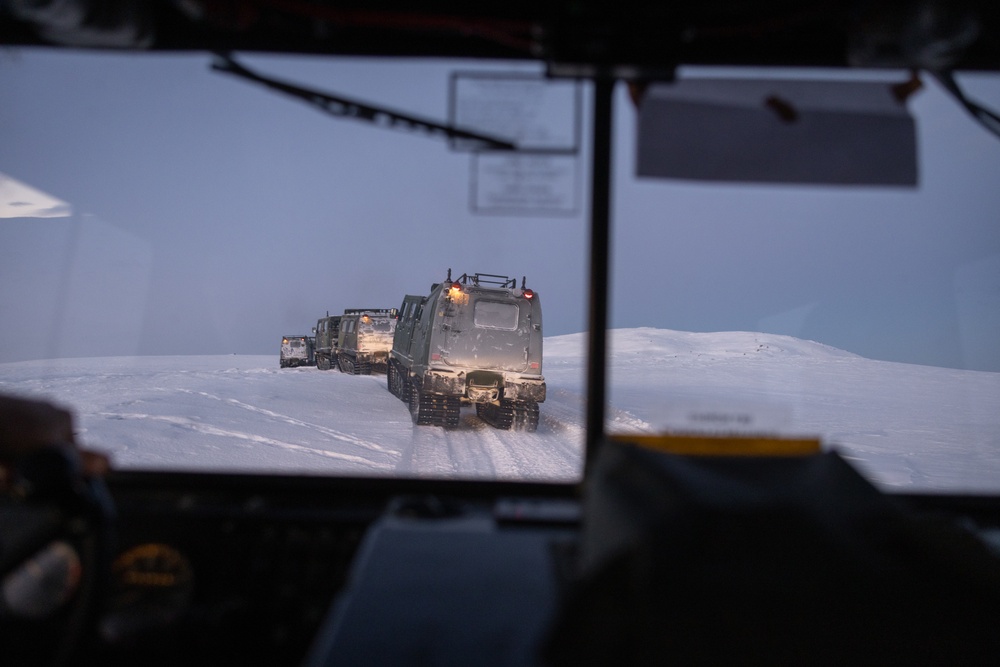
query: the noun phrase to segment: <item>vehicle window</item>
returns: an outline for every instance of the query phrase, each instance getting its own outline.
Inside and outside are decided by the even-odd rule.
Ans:
[[[134,54],[17,48],[0,55],[0,128],[0,392],[47,398],[74,409],[82,443],[107,452],[117,468],[575,482],[584,470],[592,85],[581,83],[579,155],[545,161],[535,154],[470,153],[432,132],[327,113],[253,83],[213,71],[207,54]],[[1000,491],[1000,160],[1000,143],[929,77],[904,106],[915,122],[918,175],[916,187],[719,182],[645,175],[640,169],[639,96],[622,83],[614,91],[606,431],[616,434],[689,433],[815,436],[886,490]],[[422,118],[449,120],[451,76],[456,72],[544,74],[542,63],[236,55],[240,62],[262,74]],[[384,350],[338,350],[336,315],[402,304],[399,354],[419,369],[421,359],[485,361],[476,399],[502,401],[492,390],[510,381],[531,383],[508,413],[538,416],[534,430],[489,427],[471,404],[462,403],[454,426],[414,424],[412,386],[393,385]],[[478,299],[472,327],[444,316],[443,302],[430,300],[434,287],[479,272],[505,278],[543,303],[514,345],[499,341],[520,325],[517,306]],[[281,368],[274,340],[313,328],[334,338],[317,342],[315,365]],[[1000,109],[1000,75],[958,73],[967,94],[989,108]],[[829,72],[685,70],[678,77],[831,77]],[[570,203],[557,210],[511,210],[511,201],[546,202],[554,192]],[[863,80],[905,81],[909,71],[857,74]],[[717,127],[717,135],[739,144],[732,127]],[[756,152],[762,168],[782,155]],[[513,366],[518,377],[489,375]]]
[[[474,324],[478,327],[492,329],[517,330],[519,310],[516,304],[508,303],[503,303],[485,300],[476,300],[474,308]]]
[[[916,186],[871,186],[714,182],[692,179],[618,176],[615,182],[609,381],[609,431],[771,434],[814,437],[888,490],[1000,490],[1000,225],[996,224],[1000,193],[988,177],[1000,167],[1000,140],[974,120],[931,79],[924,77],[922,89],[908,100],[905,108],[913,115],[919,164]],[[969,94],[993,109],[1000,107],[1000,76],[965,74],[959,77]],[[744,77],[803,78],[803,73],[686,68],[680,78]],[[908,72],[873,72],[846,78],[884,86],[909,80]],[[619,90],[616,109],[626,133],[638,131],[632,102]],[[616,165],[636,165],[638,146],[628,141],[616,143]],[[760,170],[777,155],[759,155]],[[816,78],[844,78],[829,72],[814,72]]]
[[[49,398],[76,410],[81,442],[109,453],[116,468],[552,481],[576,481],[582,471],[582,365],[544,379],[573,393],[569,413],[542,404],[537,432],[482,428],[474,406],[463,407],[458,427],[416,426],[406,403],[386,390],[384,348],[393,342],[390,334],[340,350],[337,340],[318,341],[316,364],[282,368],[272,342],[286,331],[311,330],[336,336],[334,317],[349,309],[393,307],[407,295],[426,296],[449,275],[511,272],[548,298],[549,333],[579,336],[585,326],[585,192],[575,192],[576,213],[551,215],[480,212],[469,198],[475,159],[438,134],[332,115],[258,85],[213,70],[211,54],[141,54],[17,48],[0,56],[0,123],[5,129],[0,171],[0,202],[0,391]],[[540,63],[234,55],[243,64],[270,76],[383,108],[448,123],[451,75],[462,70],[541,73]],[[555,266],[545,249],[558,244],[570,259]],[[542,443],[557,438],[566,443],[553,456]],[[393,323],[381,318],[371,328],[389,334]],[[403,315],[420,318],[420,308],[413,303]],[[291,272],[301,278],[292,286],[281,278]],[[354,319],[345,322],[344,333],[357,333]]]

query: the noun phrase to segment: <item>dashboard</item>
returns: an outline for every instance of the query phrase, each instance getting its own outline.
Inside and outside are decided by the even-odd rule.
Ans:
[[[556,533],[566,536],[579,524],[579,504],[567,486],[378,480],[115,473],[107,480],[117,508],[115,554],[111,567],[109,592],[86,654],[103,664],[190,664],[301,665],[340,592],[344,590],[364,539],[389,520],[418,527],[418,533],[434,527],[424,547],[442,552],[437,562],[450,563],[447,546],[437,544],[440,526],[475,516],[479,529],[496,528],[499,535],[510,535],[512,526],[530,526],[533,533],[547,539]],[[399,579],[406,576],[406,559],[390,570]],[[411,571],[413,581],[429,581]],[[402,553],[393,548],[397,561]]]
[[[792,460],[696,463],[727,481],[721,486],[699,474],[687,499],[683,478],[666,484],[648,460],[633,469],[602,470],[600,460],[586,485],[126,472],[112,472],[105,478],[109,510],[100,522],[81,513],[60,527],[54,508],[4,498],[0,557],[28,525],[64,533],[84,574],[76,596],[88,602],[84,621],[76,603],[44,620],[0,618],[0,631],[17,664],[198,665],[482,664],[495,665],[578,664],[588,656],[642,665],[642,655],[733,656],[727,637],[740,636],[747,655],[828,654],[849,662],[885,651],[917,660],[926,645],[896,638],[926,631],[937,649],[976,663],[976,656],[995,656],[1000,640],[993,631],[1000,611],[1000,499],[979,496],[883,495],[867,485],[833,454]],[[665,466],[686,469],[692,462],[667,458]],[[854,644],[841,641],[847,630],[863,638]],[[593,562],[600,552],[612,553],[596,568]],[[774,634],[775,622],[789,632]]]

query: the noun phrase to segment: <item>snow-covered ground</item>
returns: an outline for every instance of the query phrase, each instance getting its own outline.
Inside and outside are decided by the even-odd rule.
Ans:
[[[546,338],[544,370],[549,389],[536,433],[498,431],[480,422],[472,409],[465,408],[459,428],[413,427],[406,405],[386,391],[384,375],[354,376],[313,368],[279,369],[277,356],[124,357],[50,360],[0,364],[0,392],[49,398],[74,410],[81,443],[109,453],[115,466],[125,468],[547,480],[575,480],[581,473],[584,416],[585,334]],[[813,342],[782,336],[746,332],[694,333],[644,328],[612,331],[610,341],[608,432],[719,429],[815,436],[842,453],[880,486],[891,489],[984,492],[1000,492],[1000,373],[973,372],[869,360]]]

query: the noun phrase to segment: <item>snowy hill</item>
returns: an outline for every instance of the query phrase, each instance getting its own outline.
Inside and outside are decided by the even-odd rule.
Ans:
[[[494,479],[573,480],[580,475],[584,417],[585,334],[546,337],[544,371],[549,389],[537,433],[498,431],[486,426],[466,407],[458,430],[412,426],[406,405],[387,392],[383,375],[355,377],[311,368],[279,369],[277,356],[126,357],[0,363],[0,392],[47,397],[75,410],[81,442],[109,452],[116,466],[127,468],[264,471],[328,474],[466,477]],[[820,437],[825,444],[838,449],[882,487],[997,492],[1000,486],[1000,374],[873,361],[811,341],[751,332],[696,333],[643,328],[610,331],[608,431],[645,432],[699,430],[690,416],[707,412],[740,416],[747,430]]]
[[[775,357],[859,357],[851,353],[819,343],[782,335],[748,332],[727,332],[697,333],[642,327],[630,329],[610,330],[611,355],[619,362],[640,357],[649,360],[661,361],[681,357],[709,357],[716,358],[753,355]],[[586,344],[586,334],[578,333],[545,339],[546,354],[559,358],[572,357],[580,352]]]

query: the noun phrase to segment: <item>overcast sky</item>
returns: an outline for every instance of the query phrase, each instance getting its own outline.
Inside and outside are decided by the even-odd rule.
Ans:
[[[69,218],[0,218],[0,361],[50,357],[131,354],[276,353],[280,335],[308,332],[320,315],[350,307],[396,307],[405,293],[423,293],[448,270],[523,275],[542,298],[547,336],[586,328],[587,160],[576,167],[575,212],[551,217],[484,214],[470,210],[473,159],[438,138],[331,118],[303,104],[209,69],[210,56],[126,57],[17,51],[0,52],[0,172],[71,205]],[[768,331],[814,340],[876,359],[1000,371],[1000,141],[982,129],[931,84],[909,104],[917,119],[920,185],[917,189],[884,188],[724,186],[635,178],[635,110],[622,89],[616,97],[612,326],[706,331]],[[538,71],[530,66],[425,61],[405,64],[359,59],[320,61],[246,56],[243,62],[275,76],[430,118],[447,119],[449,73],[473,69]],[[994,108],[1000,107],[1000,77],[963,77],[970,94]],[[583,157],[589,154],[590,88],[583,88]]]

